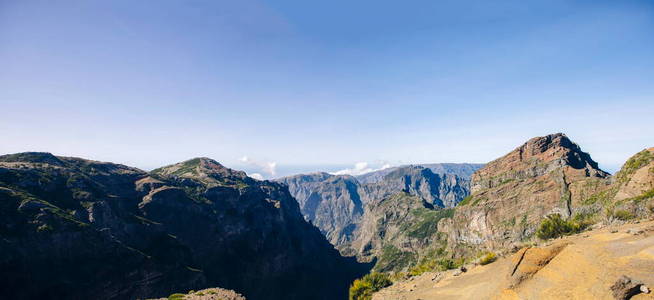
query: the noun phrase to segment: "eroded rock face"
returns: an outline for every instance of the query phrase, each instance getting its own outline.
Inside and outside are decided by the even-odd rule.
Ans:
[[[46,153],[26,153],[0,157],[0,255],[0,273],[13,288],[3,296],[20,298],[123,299],[167,296],[176,292],[218,286],[236,290],[251,299],[332,299],[346,297],[349,282],[366,271],[352,259],[342,258],[317,230],[303,219],[299,207],[285,186],[273,182],[252,180],[242,172],[229,169],[210,159],[200,158],[158,169],[148,173],[129,167],[74,158],[56,157]]]
[[[445,237],[437,231],[438,219],[452,216],[453,209],[443,209],[435,208],[421,197],[405,192],[401,192],[367,205],[363,220],[355,232],[354,239],[348,249],[362,260],[370,260],[377,258],[375,271],[397,271],[404,270],[417,262],[431,251],[437,251],[446,245]]]
[[[336,176],[325,173],[306,174],[282,178],[279,182],[287,185],[291,194],[297,199],[303,215],[322,232],[333,245],[340,246],[347,244],[352,238],[352,234],[363,213],[364,201],[361,196],[362,192],[361,186],[354,177],[343,175]]]
[[[599,186],[609,185],[609,174],[599,169],[596,162],[563,134],[554,134],[532,139],[503,157],[489,163],[472,175],[472,195],[459,205],[453,218],[443,220],[439,227],[449,235],[452,243],[479,245],[490,248],[502,248],[532,235],[542,218],[549,214],[558,213],[564,216],[572,216],[582,201],[594,193]]]
[[[424,225],[433,232],[424,233],[425,237],[419,240],[407,236],[405,232],[410,224],[425,222],[422,218],[437,214],[436,210],[453,207],[468,195],[469,180],[450,174],[435,174],[431,169],[420,166],[403,166],[386,170],[380,179],[370,180],[366,183],[360,183],[355,177],[343,175],[332,175],[325,173],[292,176],[280,179],[279,182],[286,184],[299,203],[304,216],[321,230],[324,235],[345,255],[355,255],[365,261],[370,261],[373,257],[383,254],[384,246],[389,251],[398,251],[408,259],[396,266],[405,266],[417,259],[421,251],[437,235],[436,224]],[[424,210],[424,215],[417,212]],[[452,210],[445,210],[446,215]]]

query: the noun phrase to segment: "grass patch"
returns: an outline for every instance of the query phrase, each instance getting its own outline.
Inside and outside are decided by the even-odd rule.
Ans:
[[[349,300],[368,300],[372,299],[373,293],[378,291],[383,288],[391,285],[392,282],[388,274],[374,272],[364,276],[364,277],[360,279],[356,279],[352,284],[349,289]]]

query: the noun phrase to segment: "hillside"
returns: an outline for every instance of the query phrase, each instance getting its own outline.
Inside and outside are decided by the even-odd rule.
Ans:
[[[472,194],[456,207],[451,217],[442,218],[436,227],[448,243],[445,252],[461,259],[467,270],[442,271],[459,265],[443,268],[435,268],[428,264],[412,277],[397,280],[392,286],[376,294],[374,299],[556,299],[567,298],[594,299],[629,299],[612,294],[619,289],[622,275],[632,278],[635,283],[652,287],[654,280],[647,270],[654,266],[654,258],[651,254],[654,243],[651,237],[654,227],[653,222],[639,223],[644,219],[651,219],[654,214],[654,148],[643,150],[629,159],[615,176],[602,172],[591,158],[562,133],[532,139],[508,154],[488,164],[472,176]],[[507,256],[487,266],[476,266],[487,250]],[[550,238],[570,234],[574,236],[551,242]],[[552,221],[554,215],[562,216],[560,221]],[[639,295],[643,300],[650,295]]]
[[[175,292],[210,287],[221,287],[235,290],[250,299],[324,299],[345,298],[350,281],[366,270],[352,259],[342,258],[316,229],[304,220],[296,202],[285,187],[276,183],[251,179],[242,172],[229,169],[210,159],[198,158],[158,169],[148,173],[130,167],[75,158],[57,157],[47,153],[21,153],[0,157],[0,212],[2,219],[0,227],[0,273],[5,280],[2,285],[13,287],[3,293],[8,298],[122,299],[167,296]]]

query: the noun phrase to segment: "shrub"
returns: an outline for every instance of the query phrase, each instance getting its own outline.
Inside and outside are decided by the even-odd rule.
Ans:
[[[392,284],[392,282],[388,274],[382,273],[373,272],[364,276],[363,278],[355,280],[350,287],[349,292],[349,300],[369,300],[372,298],[372,294],[377,291]]]
[[[168,300],[181,300],[185,298],[185,295],[184,294],[176,293],[171,295],[168,298]]]
[[[585,224],[578,223],[573,220],[563,220],[560,214],[551,214],[546,217],[541,223],[536,233],[537,237],[538,237],[544,240],[572,234],[577,233],[585,229]]]
[[[617,219],[625,221],[628,220],[635,218],[635,215],[629,211],[625,210],[619,210],[615,211],[613,216]]]
[[[481,258],[479,262],[481,265],[485,265],[489,264],[493,262],[497,259],[497,255],[496,254],[492,252],[489,252]]]

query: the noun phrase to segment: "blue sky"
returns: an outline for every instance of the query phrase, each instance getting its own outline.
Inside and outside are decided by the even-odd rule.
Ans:
[[[197,156],[208,156],[231,166],[270,177],[313,170],[335,170],[366,161],[373,168],[386,164],[437,162],[487,162],[510,151],[530,137],[564,131],[606,169],[613,171],[638,150],[654,146],[654,2],[648,1],[316,1],[20,1],[0,0],[0,152],[41,151],[122,163],[147,169]]]

